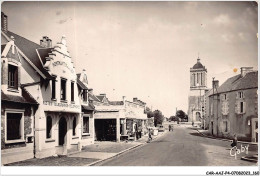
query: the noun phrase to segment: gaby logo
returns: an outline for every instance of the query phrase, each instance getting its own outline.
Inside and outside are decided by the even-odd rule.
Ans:
[[[248,153],[248,151],[249,145],[245,146],[244,147],[241,143],[241,147],[239,150],[236,145],[235,147],[234,145],[234,147],[230,149],[230,156],[234,156],[235,158],[236,159],[237,159],[237,155],[239,155],[241,153],[246,152],[247,155]]]

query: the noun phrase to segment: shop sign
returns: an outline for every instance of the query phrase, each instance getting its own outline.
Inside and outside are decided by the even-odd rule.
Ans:
[[[46,105],[51,106],[64,107],[71,108],[80,109],[80,105],[70,104],[64,103],[60,103],[47,101],[43,101],[43,104]]]

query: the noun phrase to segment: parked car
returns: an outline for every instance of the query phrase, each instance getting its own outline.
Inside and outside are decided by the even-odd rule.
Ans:
[[[159,128],[158,132],[159,131],[160,132],[164,132],[165,130],[164,126],[162,125],[160,125]]]

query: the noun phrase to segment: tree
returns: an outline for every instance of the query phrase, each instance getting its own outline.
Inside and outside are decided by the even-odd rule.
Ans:
[[[181,119],[184,119],[186,115],[184,111],[180,110],[179,109],[176,113],[176,116]]]
[[[153,115],[154,119],[154,126],[157,127],[157,124],[162,124],[162,123],[164,119],[164,117],[161,111],[159,110],[155,110],[153,113],[154,117]]]
[[[151,111],[149,107],[146,107],[145,111],[147,115],[147,119],[148,118],[154,117],[154,115],[152,111]]]

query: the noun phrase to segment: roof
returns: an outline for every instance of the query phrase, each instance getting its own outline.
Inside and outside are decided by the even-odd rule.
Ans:
[[[41,48],[37,49],[38,52],[41,60],[44,65],[46,62],[46,57],[48,57],[50,52],[51,53],[53,52],[51,51],[55,48]]]
[[[36,51],[38,49],[43,47],[38,44],[35,43],[29,40],[14,33],[10,31],[5,32],[5,33],[9,38],[12,36],[13,36],[15,41],[14,42],[17,47],[23,52],[37,68],[47,79],[53,79],[53,77],[49,74],[47,70],[44,69],[39,57]]]
[[[97,95],[96,97],[102,102],[105,96],[103,95]]]
[[[205,66],[202,65],[199,58],[198,57],[197,62],[192,68],[195,69],[205,69]]]
[[[109,104],[114,105],[124,105],[124,102],[122,101],[109,101]]]
[[[94,95],[90,93],[88,94],[89,96],[90,101],[91,100],[100,102],[100,100]]]
[[[87,90],[88,89],[85,85],[85,84],[80,81],[78,77],[77,79],[77,83],[80,87],[81,88]]]
[[[95,106],[91,103],[89,103],[89,106],[82,105],[82,110],[85,111],[83,110],[88,111],[94,111],[95,110]]]
[[[1,53],[3,53],[4,48],[5,50],[6,44],[2,44],[1,47]]]
[[[258,71],[248,72],[243,78],[240,74],[232,77],[228,79],[219,87],[215,93],[222,93],[231,91],[242,90],[246,89],[257,88],[258,86]]]
[[[22,89],[22,96],[18,96],[10,95],[5,94],[2,90],[1,93],[1,101],[6,101],[19,103],[30,104],[38,104],[36,100],[31,96],[29,92],[28,92],[24,89]]]

